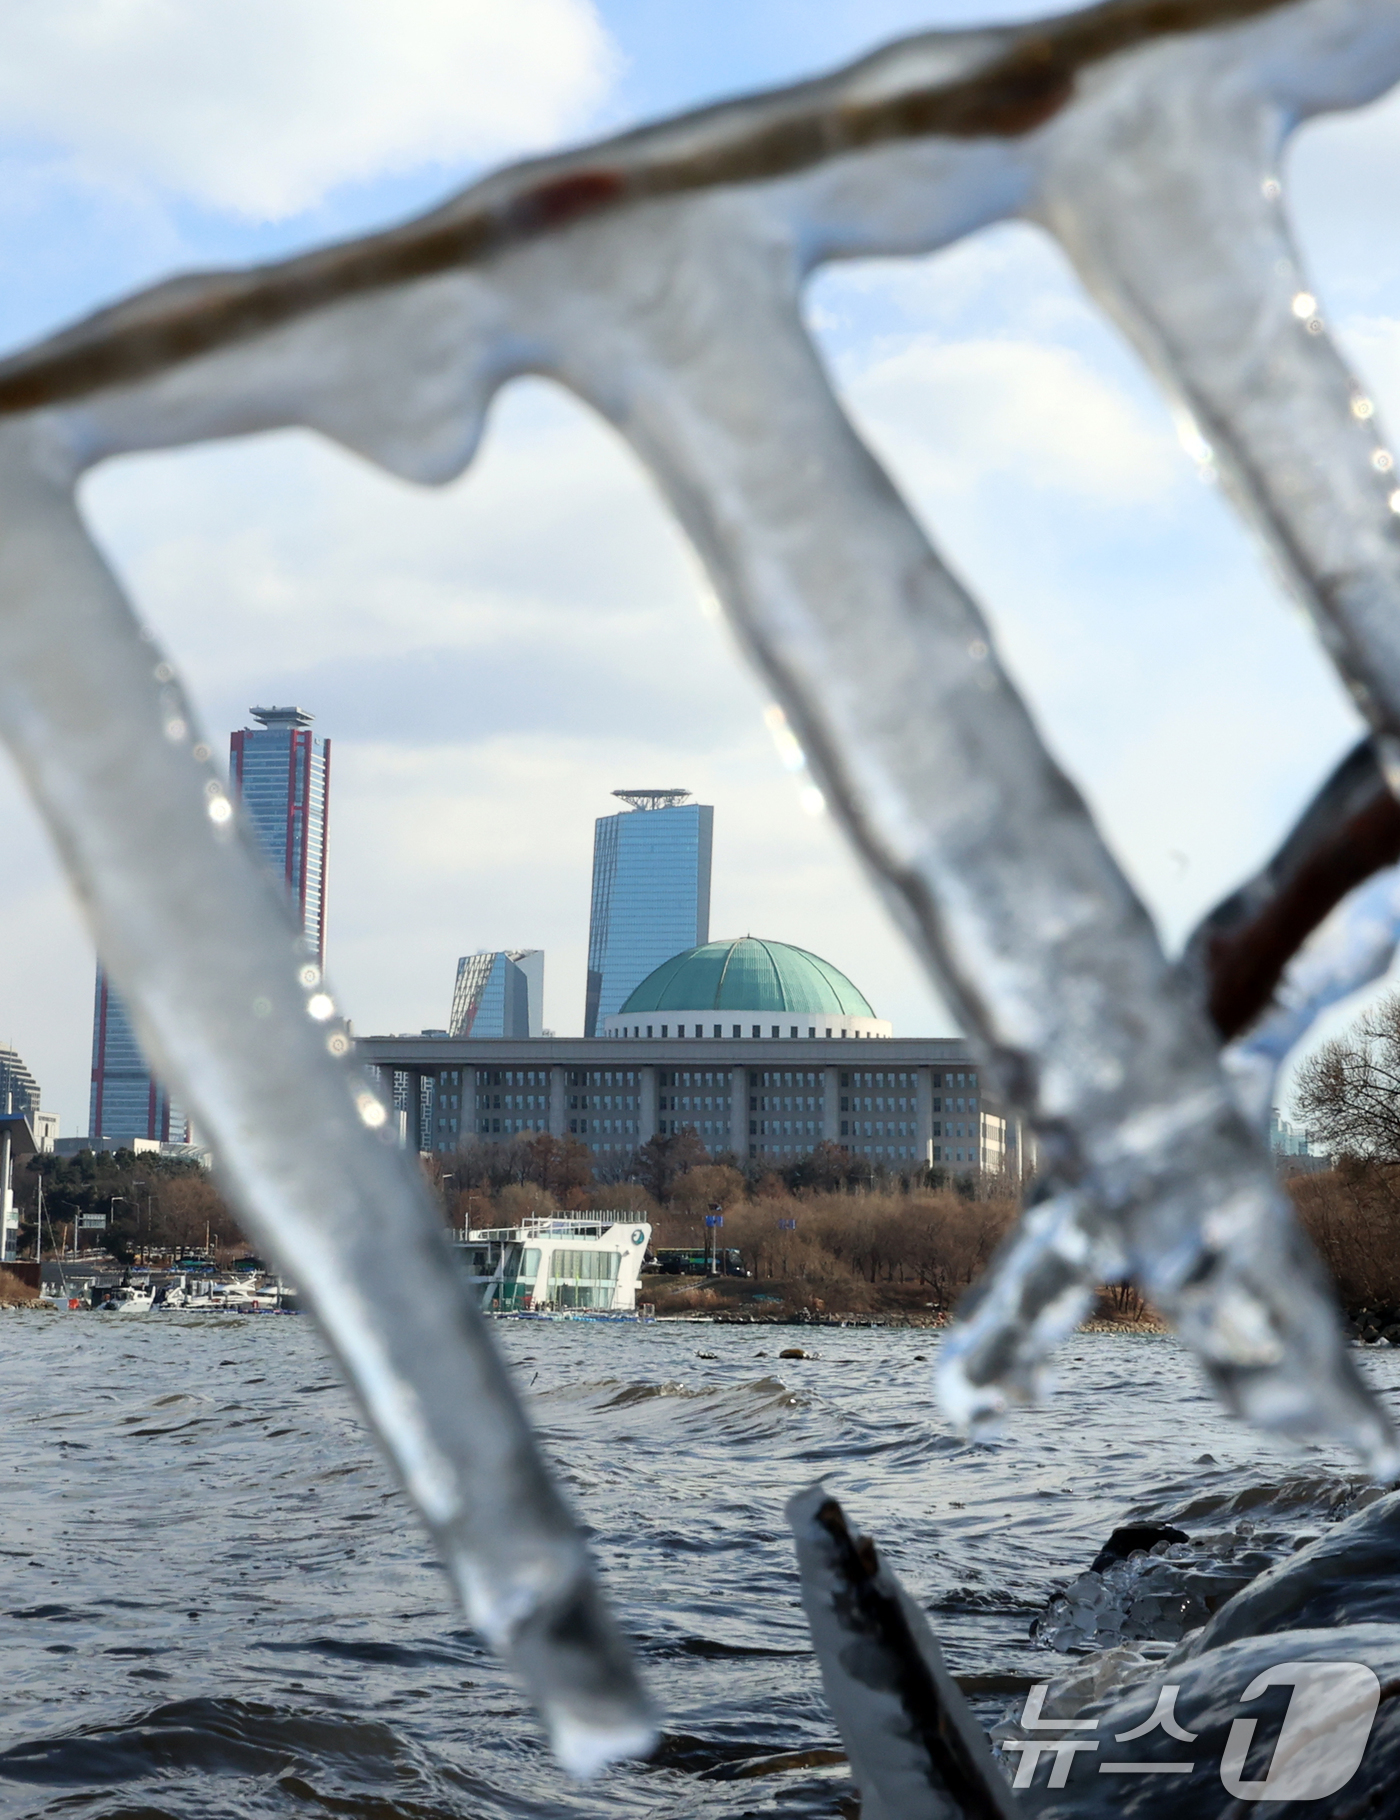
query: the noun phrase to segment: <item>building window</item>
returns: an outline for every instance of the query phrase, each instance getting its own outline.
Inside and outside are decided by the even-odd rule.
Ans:
[[[752,1035],[754,1039],[758,1039],[761,1034],[760,1026],[754,1025],[752,1028]]]

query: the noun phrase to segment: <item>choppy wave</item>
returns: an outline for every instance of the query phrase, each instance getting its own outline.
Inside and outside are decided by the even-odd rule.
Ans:
[[[721,1400],[727,1403],[750,1401],[771,1407],[800,1408],[809,1406],[811,1399],[794,1393],[781,1379],[765,1377],[753,1381],[730,1385],[699,1385],[671,1380],[627,1383],[600,1403],[602,1409],[625,1408],[659,1399],[705,1400]]]
[[[1080,1626],[1075,1648],[1157,1650],[1165,1609],[1192,1597],[1206,1610],[1223,1587],[1365,1505],[1366,1493],[1341,1458],[1270,1447],[1217,1413],[1172,1341],[1097,1336],[1072,1343],[1055,1404],[1016,1416],[996,1442],[969,1446],[947,1430],[930,1398],[927,1333],[849,1331],[823,1357],[783,1363],[743,1329],[600,1326],[500,1331],[514,1371],[593,1543],[602,1574],[661,1711],[668,1741],[651,1765],[625,1767],[586,1787],[561,1782],[516,1691],[465,1628],[429,1551],[305,1324],[291,1319],[111,1322],[70,1316],[0,1322],[0,1412],[3,1434],[6,1701],[0,1709],[0,1814],[239,1820],[301,1812],[392,1820],[641,1814],[728,1820],[767,1811],[837,1818],[851,1800],[802,1620],[782,1506],[793,1489],[823,1475],[929,1611],[952,1662],[988,1719],[1003,1711],[1009,1692],[1071,1663],[1045,1647],[1057,1599],[1067,1612],[1109,1532],[1126,1523],[1172,1524],[1190,1539],[1112,1570],[1120,1625]],[[1400,1385],[1400,1350],[1361,1358],[1385,1389]]]

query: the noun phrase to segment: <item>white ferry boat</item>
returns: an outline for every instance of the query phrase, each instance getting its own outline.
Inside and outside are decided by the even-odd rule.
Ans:
[[[636,1291],[651,1232],[650,1224],[631,1213],[610,1211],[584,1215],[532,1216],[516,1227],[466,1231],[457,1242],[470,1282],[480,1291],[483,1310],[496,1313],[634,1314],[637,1309]]]

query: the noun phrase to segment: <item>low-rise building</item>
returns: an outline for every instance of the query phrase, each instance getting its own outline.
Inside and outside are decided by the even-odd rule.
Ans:
[[[11,1262],[17,1255],[19,1216],[14,1193],[14,1170],[25,1158],[33,1156],[38,1148],[29,1116],[25,1111],[0,1111],[0,1261]]]

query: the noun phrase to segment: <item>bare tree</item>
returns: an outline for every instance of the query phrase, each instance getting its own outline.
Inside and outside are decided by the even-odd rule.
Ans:
[[[1330,1153],[1362,1157],[1378,1162],[1400,1162],[1400,994],[1393,994],[1365,1013],[1345,1036],[1327,1042],[1303,1063],[1296,1077],[1294,1106],[1314,1139]]]

